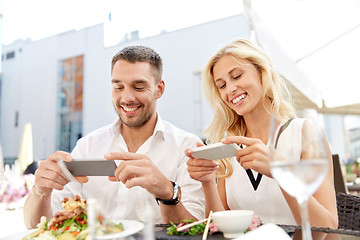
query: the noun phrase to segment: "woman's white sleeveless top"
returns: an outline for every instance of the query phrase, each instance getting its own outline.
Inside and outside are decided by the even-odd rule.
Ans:
[[[235,158],[231,158],[231,162],[233,166],[233,173],[230,178],[226,178],[226,191],[227,203],[230,209],[245,209],[252,210],[259,216],[263,223],[291,224],[290,225],[296,224],[290,209],[276,181],[263,175],[256,191],[254,189],[246,172],[236,160]],[[281,134],[278,140],[277,149],[287,157],[300,159],[301,149],[300,150],[301,143],[302,127],[305,119],[296,118],[292,120],[286,129]],[[294,145],[297,149],[295,156],[289,156],[289,152],[286,152],[290,145]],[[257,178],[258,173],[252,170],[255,180]]]

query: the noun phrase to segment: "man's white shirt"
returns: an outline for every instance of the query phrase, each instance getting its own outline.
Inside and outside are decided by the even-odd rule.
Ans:
[[[205,201],[201,183],[191,178],[188,173],[186,162],[188,159],[184,152],[188,148],[196,147],[196,142],[202,141],[196,135],[186,132],[161,119],[158,113],[158,118],[153,135],[135,152],[147,155],[152,161],[169,180],[176,181],[181,188],[182,196],[181,201],[184,206],[192,215],[198,219],[203,219],[205,215],[204,210]],[[52,194],[52,210],[54,214],[61,209],[61,202],[64,197],[72,197],[77,194],[81,194],[82,198],[94,198],[97,202],[106,217],[112,219],[133,219],[143,221],[146,206],[150,206],[153,214],[155,223],[161,223],[161,216],[160,209],[154,197],[144,189],[140,187],[126,188],[124,184],[120,182],[110,182],[107,176],[89,177],[89,181],[84,184],[73,182],[68,183],[62,191],[54,190]],[[113,123],[98,129],[78,140],[76,145],[72,152],[73,158],[104,158],[104,154],[110,152],[128,152],[127,146],[121,134],[121,123],[118,119]],[[122,160],[116,160],[118,166]]]

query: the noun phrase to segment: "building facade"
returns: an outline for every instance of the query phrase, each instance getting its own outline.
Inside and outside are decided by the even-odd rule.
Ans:
[[[117,118],[111,102],[111,76],[110,72],[112,56],[127,45],[145,45],[153,48],[162,56],[164,63],[165,92],[162,98],[158,100],[158,111],[161,117],[179,127],[201,136],[201,132],[210,122],[212,113],[201,91],[200,72],[207,59],[222,45],[235,38],[248,36],[247,24],[243,15],[236,15],[227,18],[171,32],[166,32],[144,39],[130,39],[112,47],[105,48],[103,43],[104,35],[104,25],[100,24],[77,31],[71,31],[36,41],[27,40],[15,42],[11,45],[3,46],[3,64],[1,104],[0,139],[5,159],[15,159],[18,154],[23,128],[26,123],[31,122],[33,131],[34,159],[44,159],[54,151],[61,149],[70,151],[78,138],[94,130],[99,127],[113,122]]]
[[[0,98],[1,103],[0,116],[0,141],[3,151],[5,161],[10,162],[17,158],[24,126],[27,122],[32,124],[34,160],[44,159],[50,154],[57,150],[71,151],[75,144],[77,139],[98,128],[114,121],[117,117],[111,102],[111,58],[122,48],[129,45],[145,45],[154,49],[163,57],[164,65],[165,94],[158,101],[158,111],[162,118],[187,131],[192,132],[201,137],[201,133],[212,120],[212,112],[203,94],[200,80],[202,68],[210,56],[222,46],[235,38],[249,38],[249,30],[245,17],[241,14],[179,30],[171,32],[163,32],[158,35],[142,39],[137,37],[127,38],[116,46],[104,47],[104,25],[100,24],[77,31],[71,31],[36,41],[29,40],[19,41],[3,47],[2,64],[3,71],[0,80],[1,93]],[[332,128],[327,126],[326,131],[332,146],[332,151],[345,157],[344,141],[336,137],[332,137]],[[333,121],[329,115],[325,120],[339,125],[338,116]],[[337,127],[337,133],[343,131],[343,125]]]

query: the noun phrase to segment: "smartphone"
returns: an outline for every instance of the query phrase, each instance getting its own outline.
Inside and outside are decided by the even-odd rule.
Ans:
[[[192,156],[196,158],[202,159],[215,160],[232,157],[236,156],[236,152],[240,149],[240,147],[234,143],[230,144],[224,144],[220,142],[219,143],[211,144],[204,146],[193,148],[193,152]]]
[[[70,173],[74,176],[114,176],[114,172],[117,166],[114,160],[98,159],[73,159],[73,161],[69,162],[62,161],[67,168]]]

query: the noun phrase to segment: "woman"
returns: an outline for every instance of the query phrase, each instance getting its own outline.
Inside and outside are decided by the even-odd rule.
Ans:
[[[267,145],[269,138],[269,126],[272,115],[280,116],[281,121],[285,122],[291,118],[295,118],[285,131],[301,131],[304,121],[295,117],[294,107],[290,104],[288,91],[283,80],[274,69],[268,56],[258,47],[249,41],[240,39],[232,42],[220,49],[208,62],[203,73],[203,81],[205,93],[215,112],[213,121],[204,134],[210,142],[215,143],[220,141],[226,144],[233,143],[247,146],[237,151],[237,157],[230,160],[211,161],[193,158],[191,148],[186,151],[188,158],[188,171],[191,177],[201,182],[206,196],[206,212],[234,209],[252,209],[264,223],[273,222],[280,224],[301,224],[300,213],[297,201],[280,188],[276,181],[271,176],[268,163],[269,151]],[[311,226],[337,228],[338,221],[337,216],[336,201],[333,180],[331,158],[330,154],[328,173],[323,183],[315,193],[309,198],[309,213]],[[279,144],[278,148],[286,147],[285,143]]]

